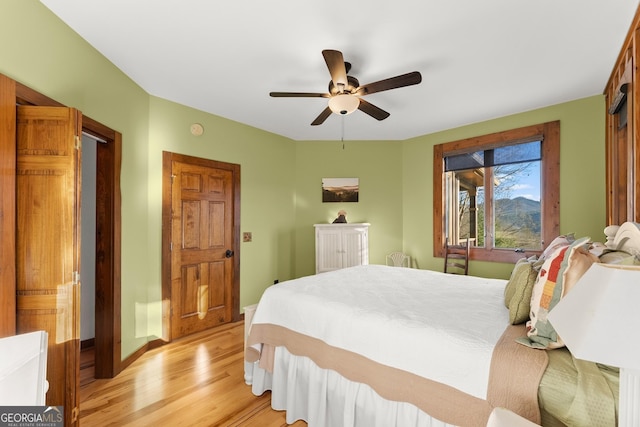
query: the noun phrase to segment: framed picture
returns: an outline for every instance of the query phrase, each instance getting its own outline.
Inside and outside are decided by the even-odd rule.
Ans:
[[[322,178],[322,202],[358,202],[359,194],[359,178]]]

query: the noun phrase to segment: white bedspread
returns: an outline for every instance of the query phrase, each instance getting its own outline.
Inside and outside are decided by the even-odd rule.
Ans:
[[[374,265],[350,268],[297,279],[272,286],[265,291],[257,307],[252,324],[275,324],[321,340],[330,345],[358,353],[379,363],[400,369],[449,385],[478,398],[486,399],[490,365],[493,349],[508,323],[508,311],[505,307],[503,295],[505,280],[446,274],[432,271]]]

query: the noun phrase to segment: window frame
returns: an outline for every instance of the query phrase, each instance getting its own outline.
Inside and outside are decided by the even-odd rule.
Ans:
[[[444,257],[445,235],[444,158],[455,154],[459,154],[473,150],[478,151],[524,142],[538,136],[542,136],[541,183],[541,213],[542,247],[544,248],[559,234],[560,210],[560,121],[548,122],[445,143],[434,145],[433,158],[433,205],[434,209],[433,224],[433,249],[434,257]],[[472,246],[470,250],[470,259],[495,262],[514,262],[525,256],[538,255],[543,251],[529,250],[518,252],[512,249],[501,249],[493,247],[478,248]],[[486,193],[485,188],[485,197],[494,196]]]

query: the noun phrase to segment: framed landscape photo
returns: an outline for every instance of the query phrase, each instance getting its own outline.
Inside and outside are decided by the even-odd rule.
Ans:
[[[322,202],[358,202],[359,196],[359,178],[322,178]]]

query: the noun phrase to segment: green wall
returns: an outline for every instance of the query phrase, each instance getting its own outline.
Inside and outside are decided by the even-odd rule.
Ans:
[[[123,134],[122,192],[122,357],[126,357],[161,333],[161,184],[162,150],[239,164],[241,168],[241,231],[253,232],[253,242],[241,244],[241,307],[257,302],[264,289],[276,279],[281,281],[314,273],[314,223],[330,223],[341,209],[346,209],[348,222],[370,222],[370,263],[384,263],[385,253],[402,249],[414,256],[419,268],[442,269],[442,260],[432,258],[432,148],[434,144],[552,120],[561,120],[561,231],[600,237],[605,223],[604,162],[604,103],[602,95],[404,141],[345,141],[305,141],[298,142],[149,95],[72,31],[37,0],[2,0],[0,17],[0,72],[66,105],[78,108],[86,115]],[[357,176],[360,181],[360,203],[321,203],[321,179]],[[503,264],[473,263],[471,273],[500,277],[508,275],[511,266]],[[191,136],[188,126],[195,122],[201,123],[206,130],[201,137]]]
[[[305,141],[296,143],[295,177],[296,181],[296,213],[295,220],[296,250],[295,269],[297,277],[315,273],[315,237],[313,224],[332,222],[337,216],[337,212],[342,209],[347,212],[348,223],[367,222],[371,224],[369,231],[370,255],[370,264],[383,264],[387,253],[402,249],[402,142],[376,141],[365,141],[345,142],[343,147],[343,142],[317,141],[313,142]],[[322,178],[359,178],[359,203],[322,203],[321,190]]]
[[[604,96],[598,95],[587,98],[424,136],[405,141],[403,145],[403,231],[405,251],[416,257],[420,268],[442,269],[442,258],[434,258],[432,245],[433,235],[433,179],[432,174],[433,146],[437,144],[560,119],[561,132],[560,143],[560,233],[575,232],[577,236],[589,236],[598,241],[604,241],[605,213],[605,153],[604,148],[605,130],[604,117],[605,111]],[[510,264],[471,262],[470,274],[492,277],[508,278],[512,268]]]
[[[150,97],[150,127],[148,147],[149,167],[148,189],[149,193],[149,212],[148,216],[149,248],[155,248],[155,255],[149,258],[149,302],[159,313],[161,297],[160,255],[161,241],[162,151],[168,151],[241,165],[241,231],[252,232],[252,242],[241,242],[240,254],[241,258],[240,270],[241,284],[240,293],[241,307],[258,301],[265,288],[276,280],[286,280],[294,277],[292,261],[294,242],[293,228],[295,184],[294,168],[295,158],[295,143],[288,139],[155,97]],[[205,130],[202,136],[195,137],[190,132],[191,123],[201,123]],[[152,334],[159,335],[161,331],[157,328]]]
[[[147,221],[148,212],[147,193],[148,157],[147,144],[149,137],[149,95],[138,86],[64,24],[37,0],[3,0],[0,13],[0,72],[66,105],[79,109],[82,113],[123,134],[122,201],[122,351],[123,358],[147,342],[147,336],[138,336],[134,331],[146,325],[146,319],[135,316],[136,306],[147,302],[149,260],[154,250],[149,251]]]
[[[424,269],[443,270],[443,258],[433,258],[432,242],[433,238],[433,179],[432,175],[433,145],[556,120],[561,121],[560,232],[592,237],[599,241],[604,240],[603,229],[605,225],[604,96],[597,95],[591,97],[419,137],[403,141],[360,141],[343,143],[322,141],[296,143],[296,217],[295,272],[297,277],[314,273],[314,240],[313,223],[332,222],[340,208],[346,210],[348,222],[370,222],[370,263],[384,263],[386,254],[395,250],[403,250],[413,257],[414,266]],[[358,177],[360,181],[360,203],[321,203],[320,181],[326,177]],[[489,277],[508,278],[513,266],[505,263],[471,262],[470,274]]]
[[[151,339],[161,335],[161,171],[163,150],[241,164],[241,230],[253,232],[253,242],[241,244],[241,307],[257,302],[264,289],[276,279],[285,280],[294,277],[293,263],[295,182],[294,177],[295,143],[286,138],[150,96],[63,23],[37,0],[3,0],[0,9],[0,72],[66,105],[77,108],[86,115],[123,134],[122,192],[122,358],[127,357]],[[189,133],[189,125],[195,122],[203,123],[206,133],[196,138]]]

